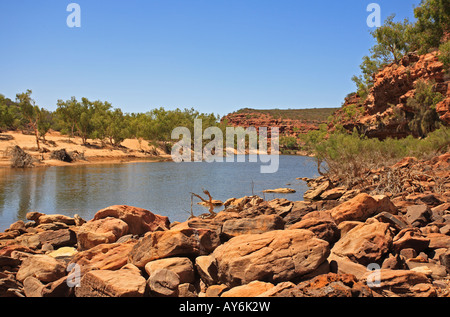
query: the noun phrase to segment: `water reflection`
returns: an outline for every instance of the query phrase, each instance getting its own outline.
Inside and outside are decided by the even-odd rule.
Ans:
[[[302,200],[302,195],[307,188],[304,182],[295,180],[296,177],[314,177],[316,169],[313,161],[305,157],[289,156],[280,156],[280,170],[275,174],[260,174],[260,163],[198,163],[194,162],[177,164],[172,162],[117,164],[64,167],[56,167],[41,169],[20,170],[0,169],[0,230],[4,230],[14,221],[25,218],[26,212],[37,211],[49,214],[57,213],[72,216],[77,213],[89,221],[98,210],[112,205],[121,204],[130,205],[147,209],[159,214],[169,216],[171,221],[183,221],[187,218],[190,207],[190,192],[201,194],[203,188],[209,190],[214,199],[225,200],[231,197],[240,197],[254,193],[262,196],[262,190],[288,186],[297,190],[297,194],[287,195],[266,194],[266,199],[285,197],[291,200]],[[200,214],[206,211],[201,207],[195,205],[194,214]]]

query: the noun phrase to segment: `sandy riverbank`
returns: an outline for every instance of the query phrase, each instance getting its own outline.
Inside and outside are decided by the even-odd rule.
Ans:
[[[140,142],[135,139],[126,139],[121,145],[121,147],[115,148],[109,145],[102,145],[100,141],[94,140],[88,140],[89,145],[83,145],[81,138],[77,137],[71,138],[58,132],[51,132],[46,135],[46,142],[41,141],[41,149],[45,149],[44,153],[37,151],[35,135],[26,135],[20,132],[12,131],[0,133],[0,168],[8,168],[11,164],[11,158],[8,154],[8,150],[15,146],[19,146],[39,162],[33,164],[37,167],[60,166],[86,165],[91,164],[136,162],[143,161],[163,161],[171,159],[170,155],[165,154],[162,150],[149,145],[147,141]],[[49,158],[52,151],[64,149],[68,152],[77,152],[83,155],[85,159],[76,161],[69,163]]]

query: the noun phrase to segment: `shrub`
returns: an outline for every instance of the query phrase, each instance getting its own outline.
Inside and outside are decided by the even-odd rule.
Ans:
[[[403,139],[396,139],[388,138],[382,141],[375,139],[370,139],[360,135],[355,131],[350,135],[345,133],[339,132],[327,136],[314,131],[305,137],[306,143],[306,148],[316,158],[318,165],[318,169],[321,174],[325,174],[336,181],[340,182],[347,186],[351,186],[365,179],[371,170],[393,165],[404,157],[413,156],[420,159],[424,158],[428,158],[434,155],[439,151],[446,151],[450,144],[450,127],[444,127],[429,134],[427,138],[419,139],[409,136]]]
[[[450,67],[450,40],[441,45],[439,49],[440,51],[439,60],[444,64],[444,68],[448,71]]]
[[[439,116],[436,111],[436,104],[443,100],[443,96],[441,93],[434,91],[435,84],[434,82],[418,81],[416,85],[416,91],[415,96],[408,99],[407,102],[407,106],[413,109],[414,113],[414,117],[408,125],[411,131],[416,135],[421,137],[425,137],[431,132],[438,128],[440,123]]]

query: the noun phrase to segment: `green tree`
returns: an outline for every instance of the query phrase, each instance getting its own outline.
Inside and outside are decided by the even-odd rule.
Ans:
[[[436,111],[436,104],[443,100],[443,96],[441,93],[434,91],[435,84],[432,82],[418,81],[416,85],[416,91],[415,96],[407,100],[407,106],[413,109],[414,115],[413,119],[409,122],[408,126],[412,132],[421,137],[426,137],[431,132],[439,128],[439,116]]]
[[[106,136],[108,138],[111,145],[118,146],[122,142],[130,135],[127,127],[127,123],[121,109],[115,109],[112,111],[108,111],[107,119],[107,123]]]
[[[53,113],[43,108],[41,108],[38,115],[39,115],[38,126],[39,135],[45,142],[45,136],[51,128],[53,124]]]
[[[41,109],[36,105],[34,100],[31,98],[32,90],[28,90],[24,93],[20,93],[16,95],[16,101],[21,111],[23,117],[26,121],[29,129],[33,130],[36,139],[36,143],[38,150],[40,150],[39,133],[38,127],[39,125],[40,115]]]
[[[406,18],[403,22],[394,22],[395,15],[392,15],[387,18],[382,26],[371,32],[372,35],[377,43],[371,50],[373,54],[373,57],[385,64],[392,62],[398,63],[401,58],[409,51],[410,47],[409,38],[410,30],[412,26]]]
[[[414,27],[414,32],[415,34],[413,44],[415,50],[419,50],[420,53],[424,53],[433,48],[438,48],[444,36],[444,34],[450,32],[450,1],[446,0],[422,0],[420,6],[414,9],[414,14],[417,20]]]
[[[356,85],[358,94],[364,101],[373,85],[373,76],[383,67],[392,62],[398,63],[401,58],[409,51],[412,25],[406,18],[403,22],[394,22],[395,15],[392,15],[387,18],[382,26],[371,32],[371,34],[377,43],[370,49],[370,56],[364,56],[360,66],[361,74],[352,78]]]
[[[82,140],[83,145],[87,145],[87,140],[91,135],[94,130],[94,124],[92,120],[94,113],[94,109],[92,103],[86,98],[82,98],[80,106],[80,116],[79,120],[76,125],[78,133]]]
[[[66,101],[60,100],[57,101],[57,108],[56,113],[61,123],[62,129],[70,133],[70,137],[73,137],[80,119],[82,110],[81,103],[77,101],[76,97],[72,97],[71,99]]]
[[[99,101],[95,101],[90,103],[90,107],[89,111],[91,114],[90,122],[91,126],[91,130],[88,136],[94,139],[99,139],[104,145],[104,140],[108,137],[109,119],[112,106],[110,103],[106,102]]]
[[[444,64],[444,68],[447,69],[447,73],[450,69],[450,40],[449,40],[444,43],[440,45],[439,52],[440,50],[439,60]]]
[[[5,97],[5,96],[0,94],[0,129],[16,129],[20,127],[22,119],[20,111],[16,103],[10,99]]]

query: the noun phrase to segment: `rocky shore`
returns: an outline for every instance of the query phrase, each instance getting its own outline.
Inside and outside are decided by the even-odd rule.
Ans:
[[[170,223],[169,219],[146,210],[129,206],[112,206],[97,212],[93,219],[86,221],[78,216],[48,215],[32,211],[26,215],[29,222],[18,221],[0,235],[0,297],[11,297],[258,297],[450,297],[450,152],[426,161],[407,158],[389,168],[368,172],[365,181],[344,185],[335,180],[323,177],[316,179],[305,179],[310,187],[303,201],[289,201],[285,199],[265,200],[258,196],[228,199],[224,204],[224,209],[216,214],[192,218],[182,223]]]

